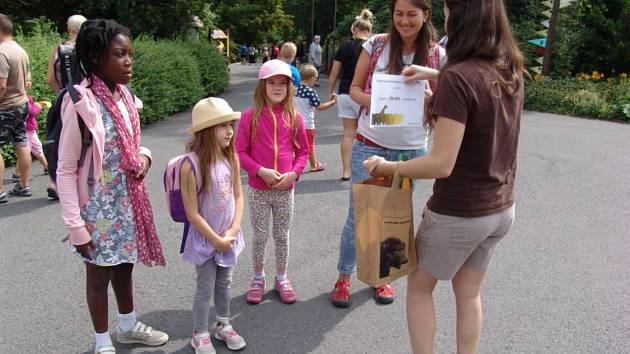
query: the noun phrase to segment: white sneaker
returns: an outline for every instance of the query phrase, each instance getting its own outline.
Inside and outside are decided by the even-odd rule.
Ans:
[[[195,350],[195,354],[217,354],[211,342],[210,333],[206,332],[202,332],[195,334],[193,332],[193,337],[191,340],[191,345]]]
[[[125,332],[117,332],[117,342],[122,343],[128,344],[135,343],[143,344],[149,346],[158,346],[162,345],[168,341],[169,337],[166,333],[156,330],[151,327],[147,326],[141,322],[137,321],[134,327],[131,331]]]
[[[95,348],[94,353],[97,354],[116,354],[116,350],[115,347],[111,346],[101,346],[103,347]]]
[[[229,349],[234,351],[242,349],[247,345],[244,339],[234,331],[233,327],[229,324],[224,326],[217,324],[216,328],[215,337],[218,340],[226,343],[226,344]]]

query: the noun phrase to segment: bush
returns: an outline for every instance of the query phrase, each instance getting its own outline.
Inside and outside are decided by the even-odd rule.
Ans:
[[[215,95],[222,92],[227,88],[229,81],[229,77],[226,65],[226,57],[213,46],[201,41],[196,41],[187,44],[191,52],[196,60],[200,70],[201,83],[204,89],[204,95],[207,96]]]
[[[221,93],[228,87],[228,74],[224,57],[211,45],[204,41],[194,41],[170,40],[156,41],[141,37],[134,41],[135,58],[134,63],[134,76],[130,84],[137,96],[143,100],[144,108],[140,113],[142,123],[147,124],[188,108],[195,104],[200,98]],[[55,95],[46,82],[46,70],[49,56],[52,50],[62,39],[53,29],[50,23],[38,20],[28,35],[18,35],[15,40],[29,53],[33,86],[30,93],[36,101],[45,100],[54,102]],[[13,147],[8,145],[0,148],[7,165],[11,165],[16,161]],[[43,138],[47,110],[43,110],[37,118],[40,125],[39,134]]]
[[[630,80],[623,77],[605,79],[596,71],[593,76],[582,74],[576,78],[548,79],[539,79],[527,84],[525,92],[525,109],[546,112],[609,120],[618,120],[630,122]]]
[[[186,43],[179,41],[162,41],[156,42],[151,40],[139,39],[134,42],[134,47],[136,51],[134,67],[134,78],[131,84],[138,96],[144,101],[145,105],[141,113],[142,124],[146,124],[161,119],[170,114],[187,108],[204,94],[200,76],[200,70],[196,60],[187,49]]]

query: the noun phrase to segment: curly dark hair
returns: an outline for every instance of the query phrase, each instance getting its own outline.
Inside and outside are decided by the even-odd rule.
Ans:
[[[131,38],[131,34],[128,28],[120,24],[113,20],[103,19],[95,19],[84,22],[77,37],[75,46],[76,58],[75,62],[83,77],[90,79],[91,75],[97,71],[101,65],[101,61],[105,59],[108,53],[109,44],[117,35],[121,34]],[[93,58],[97,59],[94,64]]]

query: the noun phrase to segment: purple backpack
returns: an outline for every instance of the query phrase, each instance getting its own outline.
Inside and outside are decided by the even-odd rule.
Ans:
[[[180,170],[184,161],[188,161],[192,168],[193,173],[196,178],[196,165],[193,157],[192,159],[189,153],[172,158],[168,163],[164,172],[163,179],[169,213],[172,219],[176,222],[187,223],[187,219],[182,196],[180,181]]]

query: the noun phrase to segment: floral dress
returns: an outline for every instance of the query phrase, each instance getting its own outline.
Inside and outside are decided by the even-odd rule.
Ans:
[[[99,101],[103,115],[103,123],[105,131],[105,140],[102,176],[99,183],[95,183],[93,193],[81,211],[81,215],[85,222],[86,228],[92,237],[95,247],[91,252],[92,261],[85,259],[77,252],[75,247],[71,246],[72,251],[83,260],[99,266],[113,266],[123,263],[135,263],[137,259],[137,251],[133,213],[127,185],[127,178],[123,170],[120,166],[121,157],[118,137],[113,119],[103,104]]]

